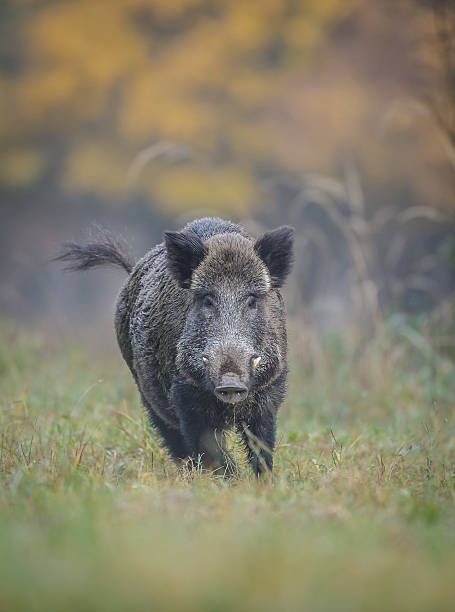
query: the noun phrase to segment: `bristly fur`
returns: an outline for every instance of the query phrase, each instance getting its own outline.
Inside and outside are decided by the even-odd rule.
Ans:
[[[68,271],[84,271],[97,266],[108,265],[119,266],[126,270],[129,275],[132,271],[135,263],[128,251],[125,243],[119,238],[113,235],[105,229],[97,228],[97,237],[93,242],[89,242],[85,244],[79,244],[72,242],[64,243],[62,252],[53,260],[65,262],[67,264],[64,269]]]
[[[266,265],[270,273],[273,287],[280,288],[292,268],[293,260],[293,250],[292,250],[294,235],[294,229],[288,226],[283,226],[266,233],[256,241],[254,248]]]
[[[271,287],[270,275],[265,264],[254,249],[252,241],[240,233],[230,233],[217,234],[205,242],[207,249],[207,255],[193,273],[191,280],[191,289],[195,290],[215,283],[217,279],[225,278],[231,285],[237,281],[241,281],[247,284],[253,282],[258,293],[266,293]]]

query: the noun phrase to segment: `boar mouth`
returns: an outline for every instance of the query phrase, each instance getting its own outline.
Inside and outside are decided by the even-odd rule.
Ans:
[[[226,403],[234,404],[244,400],[248,394],[248,389],[235,389],[237,390],[218,388],[218,386],[215,390],[215,394],[218,399]]]
[[[215,387],[214,393],[217,398],[223,402],[233,404],[245,400],[248,394],[248,388],[242,383],[237,375],[230,373],[223,376],[219,385]]]

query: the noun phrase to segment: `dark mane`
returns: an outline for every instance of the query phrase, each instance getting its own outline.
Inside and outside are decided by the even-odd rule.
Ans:
[[[232,222],[213,217],[205,217],[191,222],[186,225],[183,231],[189,231],[194,233],[204,241],[215,235],[229,233],[238,233],[246,237],[247,235],[244,229],[240,225],[232,223]]]

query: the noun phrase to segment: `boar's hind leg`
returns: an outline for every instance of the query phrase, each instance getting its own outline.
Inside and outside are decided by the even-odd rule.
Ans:
[[[174,460],[182,460],[189,456],[189,452],[186,443],[179,429],[167,424],[153,409],[143,398],[143,401],[147,409],[150,421],[152,425],[158,432],[162,438],[165,446],[168,450]]]
[[[190,452],[190,456],[196,466],[200,465],[205,469],[224,475],[232,475],[235,471],[235,466],[226,451],[224,446],[225,442],[223,430],[223,422],[214,422],[213,415],[216,411],[210,405],[214,400],[207,394],[201,392],[184,383],[174,383],[171,392],[173,406],[179,417],[181,430]]]
[[[271,472],[273,468],[273,452],[275,444],[276,428],[276,415],[268,411],[248,423],[244,422],[238,426],[246,447],[249,461],[257,477],[258,476]]]
[[[183,434],[191,452],[190,454],[195,465],[200,465],[205,469],[212,471],[216,470],[216,474],[221,474],[230,473],[231,460],[230,462],[224,447],[224,433],[208,426],[204,418],[198,414],[185,412],[181,417],[181,426]]]

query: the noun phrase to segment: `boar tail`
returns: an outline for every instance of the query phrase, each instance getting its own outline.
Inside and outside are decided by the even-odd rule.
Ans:
[[[127,247],[123,240],[104,229],[97,228],[97,235],[96,239],[85,244],[79,244],[71,242],[65,243],[62,248],[62,252],[53,260],[63,262],[66,264],[64,269],[70,271],[84,271],[97,266],[106,265],[110,265],[122,267],[129,275],[134,267],[135,263],[129,252]]]

